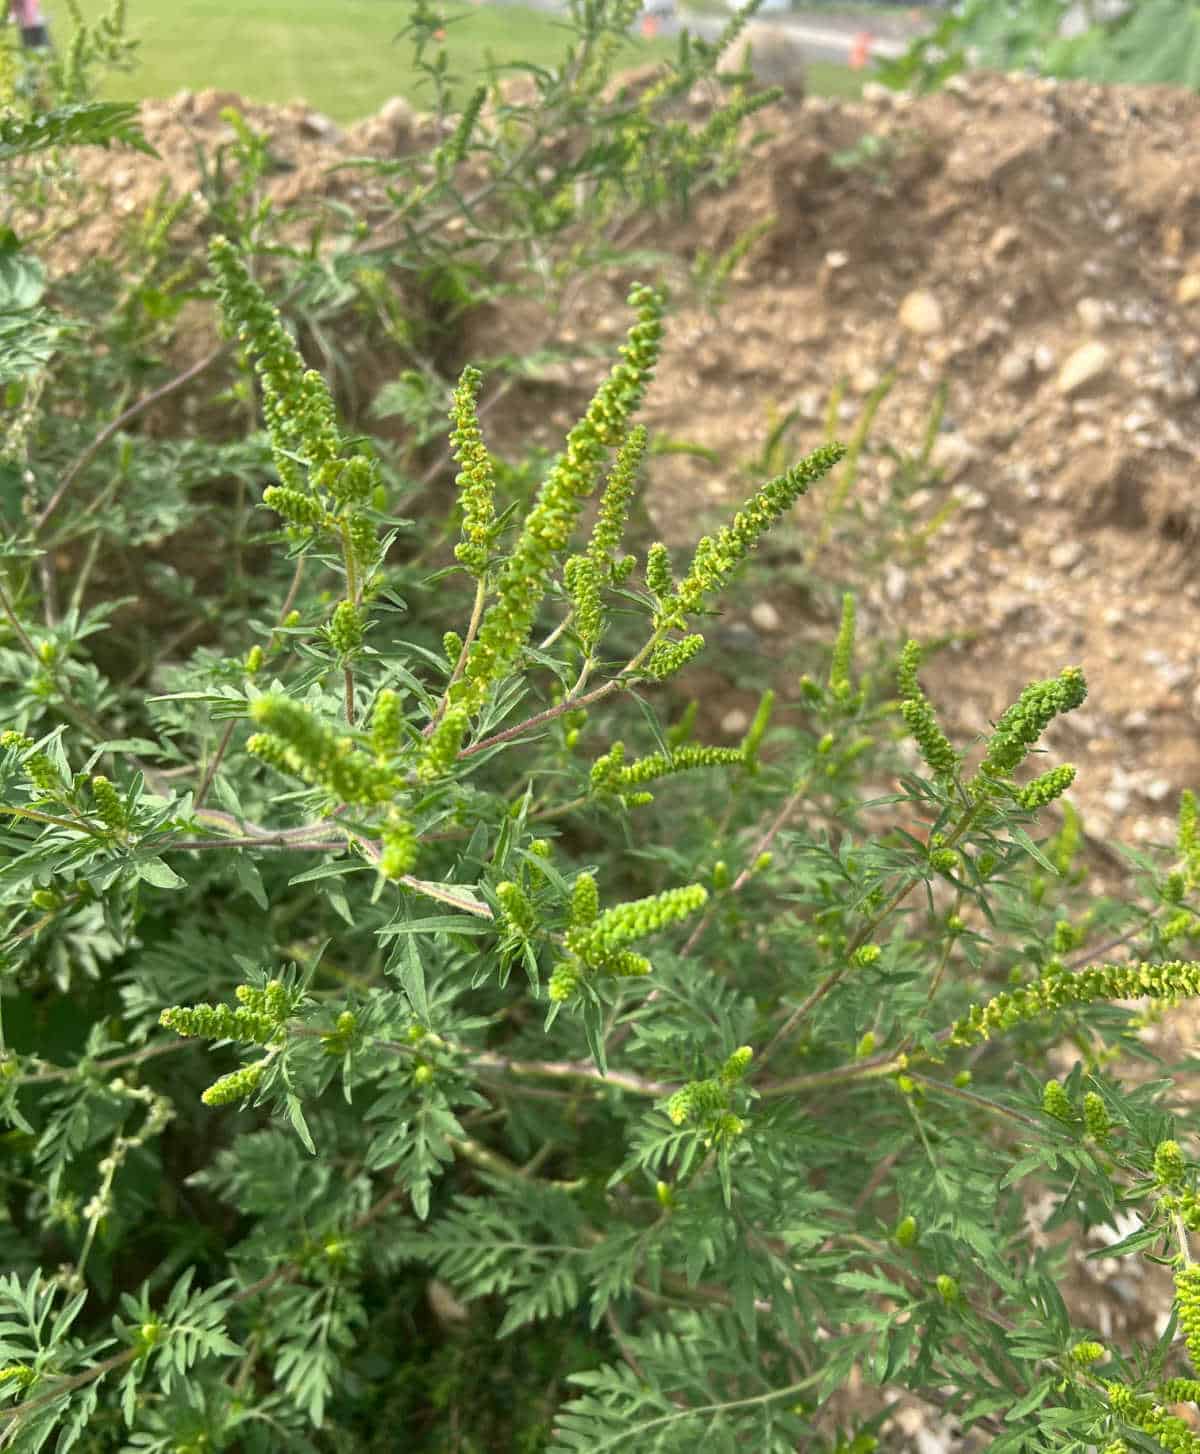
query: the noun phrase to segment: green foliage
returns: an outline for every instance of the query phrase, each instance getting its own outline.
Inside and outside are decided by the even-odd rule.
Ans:
[[[1085,699],[1078,667],[1026,686],[981,742],[952,742],[918,680],[921,644],[864,640],[853,591],[797,684],[782,664],[736,748],[696,741],[700,694],[683,710],[661,685],[705,646],[699,626],[793,509],[832,531],[871,424],[791,458],[777,422],[743,506],[676,573],[663,543],[626,550],[649,445],[638,415],[674,305],[660,284],[632,282],[627,343],[555,457],[508,461],[489,440],[483,367],[444,376],[412,326],[346,264],[355,218],[332,255],[283,243],[283,221],[256,199],[265,150],[233,122],[236,140],[204,196],[209,275],[169,244],[180,207],[166,197],[107,270],[56,279],[18,238],[0,254],[5,306],[31,324],[25,346],[0,325],[0,365],[17,409],[4,454],[20,481],[0,563],[5,729],[0,738],[0,1187],[0,1442],[17,1450],[368,1450],[386,1447],[467,1451],[872,1450],[896,1393],[935,1399],[999,1451],[1195,1447],[1172,1405],[1200,1391],[1200,1292],[1186,1237],[1200,1228],[1195,1112],[1164,1077],[1125,1085],[1119,1065],[1147,1018],[1200,991],[1197,808],[1184,793],[1175,845],[1141,852],[1119,899],[1080,897],[1082,833],[1068,763],[1028,770],[1050,723]],[[448,312],[421,325],[445,342],[456,310],[479,302],[491,226],[462,203],[456,169],[478,143],[500,166],[495,202],[563,287],[611,254],[612,228],[721,174],[743,103],[695,135],[646,104],[604,113],[596,102],[631,6],[589,6],[567,63],[538,77],[542,116],[500,115],[537,138],[584,118],[604,143],[547,181],[484,128],[478,91],[424,164],[391,168],[398,243],[375,258],[436,282]],[[1055,1285],[1065,1250],[1029,1238],[1025,1200],[1036,1189],[1081,1233],[1137,1208],[1139,1224],[1109,1255],[1153,1255],[1174,1271],[1177,1321],[1156,1348],[1109,1347],[1073,1320]],[[124,431],[184,298],[217,297],[230,343],[221,440]],[[378,305],[417,419],[400,452],[353,429],[332,381],[303,352],[314,325],[352,316],[368,296]],[[449,418],[458,506],[417,535],[392,508],[416,506],[434,404]],[[86,104],[89,68],[125,55],[117,12],[47,77],[55,106]],[[206,634],[198,646],[113,597],[126,571]],[[436,96],[449,93],[430,8],[414,6],[408,31]],[[849,1429],[836,1397],[857,1369],[873,1406]],[[664,94],[717,54],[685,37]],[[460,248],[438,236],[448,208],[471,220]],[[1066,1042],[1077,1062],[1053,1076],[1050,1052]],[[57,141],[38,162],[66,179]],[[194,483],[226,487],[199,510]],[[184,578],[184,545],[205,568]]]
[[[879,78],[886,84],[917,90],[930,90],[971,66],[1007,71],[1031,69],[1043,75],[1124,84],[1166,84],[1200,90],[1200,16],[1191,0],[1137,0],[1116,13],[1083,0],[993,0],[968,0],[948,12],[899,59],[883,63]],[[1065,24],[1082,10],[1082,26]]]

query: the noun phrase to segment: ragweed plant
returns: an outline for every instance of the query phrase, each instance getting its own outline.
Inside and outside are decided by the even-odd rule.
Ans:
[[[1182,794],[1175,842],[1140,852],[1124,898],[1083,897],[1082,829],[1053,733],[1086,697],[1085,672],[1071,664],[1027,685],[979,741],[955,741],[922,684],[919,640],[895,642],[886,672],[866,672],[854,592],[806,675],[766,682],[740,742],[706,742],[686,667],[706,653],[706,622],[772,531],[821,532],[820,494],[845,458],[836,440],[771,464],[732,516],[685,553],[628,545],[650,449],[639,415],[671,316],[661,287],[634,285],[626,343],[557,454],[518,500],[488,439],[484,371],[468,363],[447,397],[447,457],[456,461],[455,538],[434,540],[437,632],[410,630],[411,563],[396,559],[384,461],[346,422],[260,276],[253,228],[213,240],[208,259],[240,372],[239,408],[262,407],[262,438],[237,456],[276,565],[237,602],[213,618],[216,646],[173,651],[145,694],[94,647],[116,603],[58,600],[49,537],[12,521],[0,574],[5,723],[0,739],[0,1250],[0,1447],[169,1450],[392,1449],[399,1426],[419,1449],[449,1448],[448,1398],[467,1447],[671,1451],[692,1447],[869,1454],[901,1396],[925,1400],[995,1450],[1186,1449],[1198,1442],[1180,1408],[1200,1396],[1200,1292],[1189,1238],[1200,1230],[1196,1113],[1166,1077],[1126,1084],[1121,1058],[1148,1022],[1200,991],[1200,838],[1194,794]],[[1030,1192],[1048,1194],[1056,1226],[1125,1225],[1115,1256],[1144,1254],[1171,1268],[1174,1296],[1155,1347],[1121,1346],[1058,1289],[1070,1244],[1033,1238],[1025,1217]],[[18,440],[35,518],[69,511],[77,471],[48,486],[35,416]],[[62,385],[4,343],[22,411]],[[432,176],[448,178],[469,146],[479,107],[465,112]],[[241,549],[243,509],[212,510],[214,549]],[[480,1363],[512,1371],[479,1410]],[[455,612],[444,570],[464,583],[465,609]],[[114,493],[137,454],[123,442]],[[83,558],[105,579],[104,541]]]

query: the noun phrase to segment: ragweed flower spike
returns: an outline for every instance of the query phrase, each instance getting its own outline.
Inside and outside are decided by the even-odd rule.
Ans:
[[[305,708],[283,696],[263,696],[251,704],[250,717],[268,730],[252,735],[247,742],[247,750],[276,767],[300,777],[311,784],[326,789],[341,802],[368,806],[387,803],[401,784],[395,772],[358,751],[353,739],[338,735],[315,719]]]
[[[986,754],[970,787],[978,797],[989,791],[989,780],[1006,779],[1023,760],[1054,717],[1078,707],[1086,699],[1087,687],[1081,670],[1075,666],[1063,670],[1057,678],[1033,683],[1024,689],[1017,701],[1002,714],[988,743]]]
[[[917,673],[921,657],[921,649],[916,641],[910,639],[903,648],[897,668],[897,681],[901,698],[900,711],[927,765],[936,776],[950,776],[958,767],[959,757],[938,724],[932,705],[919,687]]]
[[[721,589],[739,563],[756,547],[761,536],[787,512],[811,485],[828,473],[846,455],[845,445],[835,442],[817,448],[788,471],[763,485],[745,504],[728,526],[722,527],[715,538],[706,536],[699,541],[690,568],[669,603],[677,623],[701,608],[705,596]]]
[[[843,595],[841,622],[833,651],[829,681],[829,688],[834,698],[844,705],[849,704],[852,696],[852,687],[850,676],[855,640],[856,618],[855,610],[856,604],[854,595],[848,592]]]
[[[567,547],[584,499],[593,491],[604,450],[620,444],[650,382],[659,353],[663,299],[650,288],[636,286],[629,297],[639,316],[622,351],[625,361],[615,367],[596,393],[582,420],[568,433],[565,450],[555,460],[496,583],[496,598],[486,612],[460,681],[453,690],[456,701],[471,713],[481,707],[493,685],[507,674],[528,641],[537,608],[547,590],[557,561]]]
[[[1200,961],[1126,964],[1107,964],[1090,967],[1076,973],[1048,972],[1025,987],[999,994],[982,1007],[975,1005],[952,1026],[949,1043],[964,1047],[990,1038],[993,1031],[1002,1031],[1071,1005],[1147,997],[1161,999],[1200,995]]]
[[[475,577],[482,577],[495,542],[496,527],[494,503],[495,487],[494,464],[483,438],[478,420],[477,401],[482,375],[478,369],[468,366],[463,371],[454,395],[450,416],[455,426],[450,436],[454,459],[461,467],[456,479],[463,511],[462,540],[455,548],[455,556]]]

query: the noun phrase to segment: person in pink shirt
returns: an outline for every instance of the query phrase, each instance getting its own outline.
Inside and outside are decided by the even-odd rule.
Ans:
[[[39,0],[9,0],[9,11],[20,27],[23,47],[32,48],[47,48],[50,44],[49,33],[45,18],[41,11]]]

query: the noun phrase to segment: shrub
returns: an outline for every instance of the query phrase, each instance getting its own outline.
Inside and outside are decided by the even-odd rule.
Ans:
[[[0,586],[7,682],[0,762],[4,928],[0,1102],[6,1121],[0,1293],[0,1431],[15,1449],[263,1450],[392,1448],[402,1420],[412,1447],[667,1451],[691,1447],[868,1451],[901,1392],[931,1401],[1005,1450],[1198,1446],[1173,1406],[1200,1396],[1200,1322],[1187,1234],[1200,1228],[1195,1167],[1167,1080],[1125,1084],[1116,1061],[1148,1016],[1200,989],[1194,896],[1200,876],[1196,798],[1183,794],[1175,848],[1139,858],[1125,899],[1082,901],[1072,766],[1030,767],[1052,722],[1085,700],[1079,668],[1028,685],[979,744],[951,741],[920,684],[921,646],[908,640],[883,680],[862,671],[852,593],[820,670],[769,690],[737,746],[708,745],[665,689],[703,649],[706,619],[768,530],[785,526],[846,453],[829,441],[754,486],[739,511],[680,560],[656,542],[637,559],[622,545],[648,447],[637,417],[669,319],[661,288],[635,285],[621,356],[518,509],[480,419],[481,371],[463,368],[449,409],[459,517],[438,564],[471,587],[463,615],[441,614],[440,647],[415,639],[394,586],[404,573],[377,451],[348,428],[254,272],[251,230],[208,245],[213,283],[262,407],[265,544],[290,561],[275,608],[221,597],[216,646],[161,662],[154,691],[122,689],[89,648],[112,603],[57,614],[47,598],[35,471],[27,527],[9,529]],[[1024,1206],[1033,1185],[1055,1194],[1054,1221],[1086,1229],[1136,1205],[1141,1221],[1115,1253],[1148,1250],[1174,1270],[1182,1347],[1114,1348],[1074,1321],[1056,1285],[1067,1253],[1030,1235]],[[18,303],[42,344],[32,362],[6,333],[4,359],[32,426],[59,343],[39,298]],[[139,139],[127,112],[56,109],[46,127],[64,140]],[[214,549],[232,549],[240,514],[216,510]],[[36,133],[10,116],[4,144],[27,153]],[[878,1398],[846,1396],[855,1368]],[[1067,1073],[1051,1057],[1065,1040],[1078,1056]]]

